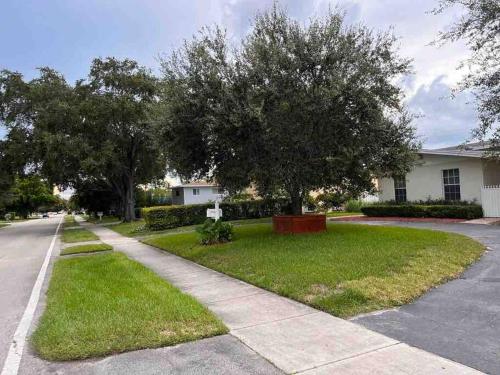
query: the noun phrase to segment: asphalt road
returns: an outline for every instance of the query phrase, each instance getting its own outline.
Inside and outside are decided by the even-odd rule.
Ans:
[[[36,219],[12,224],[6,227],[0,228],[0,370],[2,369],[14,334],[28,303],[34,285],[61,216],[61,215],[46,219]]]

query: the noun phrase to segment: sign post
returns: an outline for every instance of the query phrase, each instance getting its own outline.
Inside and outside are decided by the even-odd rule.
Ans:
[[[213,209],[207,209],[206,217],[211,218],[217,221],[218,220],[222,217],[222,209],[219,208],[219,204],[221,199],[221,195],[219,193],[215,201],[215,208]]]
[[[102,221],[103,212],[97,212],[97,216],[98,216],[100,221]]]

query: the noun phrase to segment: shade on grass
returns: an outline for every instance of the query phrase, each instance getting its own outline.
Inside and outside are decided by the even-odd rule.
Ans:
[[[82,245],[67,247],[61,250],[60,254],[63,255],[75,254],[84,253],[89,253],[112,250],[112,246],[105,244],[90,244],[86,245]]]
[[[100,238],[93,233],[83,228],[78,228],[76,229],[65,229],[63,232],[62,237],[62,241],[68,243],[80,242],[97,240]]]
[[[344,224],[328,224],[328,232],[317,234],[287,235],[274,235],[270,225],[249,225],[235,228],[235,242],[208,247],[200,245],[197,234],[189,233],[151,238],[145,242],[192,260],[206,266],[285,296],[290,297],[341,317],[345,317],[407,303],[434,286],[456,276],[481,255],[484,249],[482,245],[465,236],[435,231],[405,228]]]
[[[31,339],[35,349],[41,357],[51,360],[68,360],[100,356],[137,349],[161,347],[224,333],[227,331],[223,324],[193,298],[183,293],[140,264],[129,259],[122,252],[57,260],[47,295],[47,307]]]

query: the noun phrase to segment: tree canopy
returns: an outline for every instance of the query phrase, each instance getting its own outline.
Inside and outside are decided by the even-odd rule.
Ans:
[[[497,126],[500,122],[500,0],[441,0],[434,13],[438,14],[453,6],[461,7],[465,12],[448,30],[441,32],[438,38],[438,42],[454,42],[460,39],[464,40],[473,54],[460,66],[465,66],[469,69],[461,84],[460,89],[465,90],[472,90],[477,100],[480,123],[472,135],[480,139],[491,137],[495,145],[500,147],[500,130]]]
[[[9,211],[14,211],[18,215],[24,218],[37,211],[47,211],[53,209],[57,211],[64,208],[64,203],[62,199],[54,194],[49,184],[39,176],[34,175],[23,177],[16,176],[9,191],[10,199],[5,202],[5,209]]]
[[[303,200],[309,191],[319,189],[340,189],[356,194],[373,189],[373,177],[378,175],[401,174],[408,170],[418,147],[409,115],[401,104],[402,92],[395,82],[409,71],[409,60],[399,57],[392,34],[376,33],[362,26],[346,26],[342,13],[332,12],[322,19],[314,19],[306,26],[299,25],[276,5],[269,12],[258,15],[248,36],[234,49],[230,48],[224,33],[219,29],[206,29],[169,59],[163,61],[163,86],[157,118],[170,167],[183,178],[213,178],[225,187],[235,191],[254,183],[262,195],[284,192],[291,199],[293,213],[300,213]]]
[[[128,59],[122,60],[109,58],[93,60],[88,79],[78,81],[75,85],[68,84],[62,75],[50,68],[42,68],[38,77],[26,83],[18,72],[3,71],[0,75],[0,120],[8,127],[7,139],[1,144],[2,160],[14,160],[23,172],[35,171],[46,177],[50,183],[77,188],[94,182],[97,186],[104,182],[120,199],[120,206],[123,217],[127,221],[135,218],[134,203],[134,190],[136,186],[164,176],[165,166],[161,151],[157,146],[153,122],[149,118],[150,107],[155,104],[157,96],[157,80],[149,70]]]

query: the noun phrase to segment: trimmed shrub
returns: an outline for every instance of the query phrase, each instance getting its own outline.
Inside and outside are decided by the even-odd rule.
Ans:
[[[142,216],[146,223],[147,228],[151,230],[161,230],[190,225],[201,224],[207,219],[206,214],[206,209],[215,207],[213,203],[208,204],[186,205],[150,207],[142,209]],[[284,213],[288,207],[288,201],[284,200],[255,200],[252,201],[220,203],[219,207],[223,210],[223,221],[269,217],[275,215]]]
[[[401,202],[397,202],[393,200],[381,202],[374,202],[370,204],[377,205],[419,205],[428,206],[443,205],[466,206],[473,205],[478,206],[477,201],[455,201],[440,199],[429,199],[425,200],[418,200]]]
[[[407,204],[395,205],[385,204],[377,204],[375,205],[366,206],[361,208],[362,213],[368,216],[377,216],[386,217],[390,216],[409,217],[415,217],[446,218],[469,219],[479,218],[483,216],[482,207],[476,204],[460,205],[429,205]]]
[[[363,203],[361,200],[357,200],[351,199],[352,200],[348,200],[345,205],[345,211],[348,212],[361,212],[362,206],[363,208]]]
[[[211,245],[221,243],[230,242],[233,237],[233,226],[229,223],[224,222],[220,219],[215,221],[211,219],[207,219],[202,226],[196,228],[196,230],[200,235],[200,243],[204,245]]]

